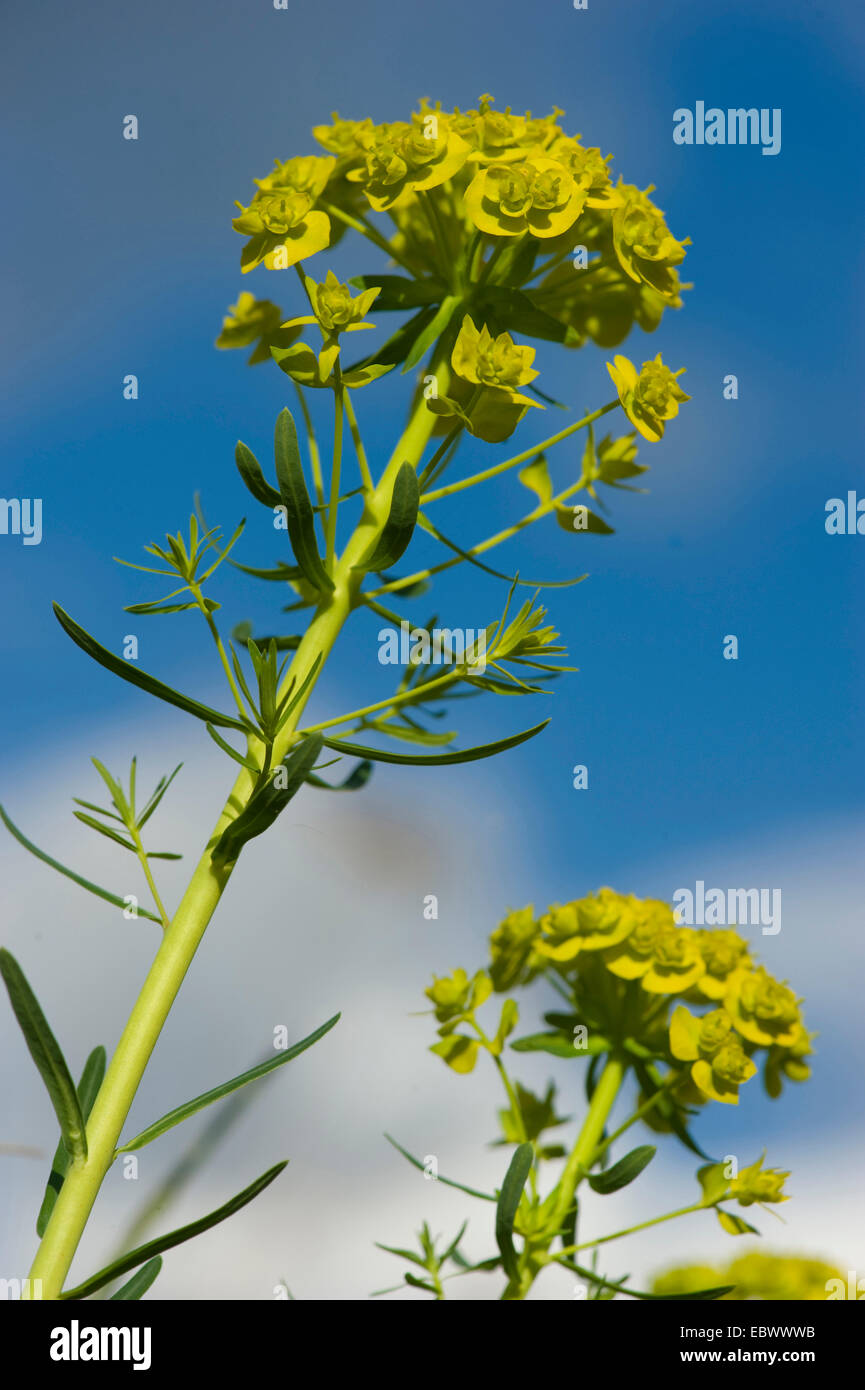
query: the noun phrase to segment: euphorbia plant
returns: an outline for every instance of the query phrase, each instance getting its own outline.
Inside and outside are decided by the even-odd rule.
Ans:
[[[163,937],[107,1071],[103,1049],[93,1051],[78,1088],[20,967],[6,952],[1,960],[12,1003],[57,1112],[62,1136],[37,1228],[42,1240],[31,1272],[45,1298],[82,1298],[124,1272],[139,1269],[122,1298],[139,1297],[157,1272],[160,1252],[230,1214],[278,1175],[280,1164],[203,1221],[142,1246],[71,1290],[63,1284],[104,1176],[118,1154],[150,1142],[182,1119],[298,1053],[333,1025],[333,1019],[291,1050],[174,1110],[133,1138],[122,1140],[125,1119],[165,1019],[246,841],[268,829],[300,786],[333,787],[320,771],[343,758],[358,758],[338,788],[359,788],[376,761],[429,765],[464,762],[505,751],[539,733],[546,721],[479,747],[453,750],[454,735],[427,722],[452,696],[543,694],[563,651],[535,599],[514,600],[521,579],[491,569],[479,558],[536,522],[553,516],[568,533],[607,532],[601,487],[624,488],[646,468],[636,462],[637,435],[656,442],[686,396],[658,355],[639,370],[621,355],[608,364],[616,394],[600,390],[598,408],[545,434],[538,423],[551,399],[537,387],[532,338],[570,348],[619,345],[635,324],[650,332],[681,299],[677,268],[686,253],[645,190],[611,177],[608,158],[563,131],[558,110],[542,120],[497,111],[485,97],[476,111],[446,113],[425,104],[406,121],[378,125],[335,118],[313,132],[326,153],[279,160],[232,223],[243,237],[242,271],[289,271],[290,309],[243,291],[225,319],[218,347],[252,347],[251,363],[273,361],[290,380],[302,417],[303,448],[288,407],[276,419],[273,482],[246,443],[238,443],[235,458],[244,485],[288,539],[282,556],[236,558],[242,523],[227,540],[194,514],[188,531],[146,548],[151,562],[136,568],[170,582],[170,592],[130,606],[139,616],[199,611],[210,632],[233,708],[227,713],[180,693],[101,644],[58,606],[57,617],[74,642],[105,669],[197,718],[240,771],[178,906],[169,911],[157,887],[152,861],[173,852],[146,850],[142,833],[170,784],[166,776],[143,806],[137,797],[135,760],[126,785],[97,763],[111,806],[80,802],[79,820],[138,858],[153,903],[136,914],[155,923]],[[471,642],[431,650],[426,628],[414,626],[410,657],[395,692],[336,717],[305,722],[306,710],[345,622],[367,614],[400,628],[403,615],[389,606],[423,593],[433,575],[461,564],[478,565],[511,586],[502,608]],[[288,594],[293,629],[257,640],[244,622],[224,636],[210,588],[233,565]],[[514,473],[514,523],[486,538],[447,539],[430,516],[434,503]],[[355,406],[355,393],[400,370],[412,374],[409,416],[383,468],[368,455]],[[345,282],[313,261],[347,234],[378,262]],[[447,557],[430,567],[394,574],[418,527],[439,542]],[[467,435],[490,453],[482,469],[441,484]],[[133,899],[90,883],[35,848],[6,816],[6,823],[22,844],[87,889],[128,912]],[[333,398],[329,477],[313,427],[315,392]],[[564,482],[554,483],[545,455],[583,431],[582,467],[564,460]],[[366,355],[347,361],[357,337],[395,313],[400,326]],[[593,423],[621,408],[628,422],[624,433],[595,442]],[[527,437],[504,459],[498,447],[522,426]],[[520,484],[534,495],[528,510],[519,504]],[[445,751],[413,752],[411,743]]]
[[[716,1299],[729,1293],[733,1285],[697,1281],[683,1292],[645,1293],[599,1269],[598,1255],[608,1243],[684,1215],[714,1210],[723,1230],[735,1236],[756,1230],[737,1210],[787,1201],[783,1186],[788,1173],[764,1167],[764,1155],[745,1165],[733,1153],[718,1162],[703,1151],[691,1131],[691,1119],[707,1102],[738,1106],[741,1088],[763,1067],[764,1086],[773,1099],[781,1095],[783,1080],[802,1081],[808,1078],[812,1036],[806,1030],[796,994],[757,964],[749,944],[733,929],[696,930],[678,923],[669,905],[604,890],[535,915],[531,906],[509,914],[490,936],[490,963],[471,978],[461,968],[425,990],[440,1026],[432,1048],[456,1073],[470,1074],[483,1052],[489,1055],[503,1084],[507,1105],[499,1114],[503,1144],[514,1149],[500,1189],[491,1195],[445,1177],[441,1180],[495,1206],[496,1253],[471,1263],[459,1249],[465,1228],[441,1250],[424,1224],[418,1253],[382,1246],[422,1271],[406,1273],[406,1282],[442,1300],[445,1281],[468,1273],[502,1271],[504,1300],[524,1300],[544,1269],[559,1267],[578,1275],[582,1297]],[[617,1142],[639,1122],[670,1136],[707,1161],[697,1172],[699,1187],[676,1209],[601,1236],[577,1237],[582,1184],[606,1198],[636,1180],[657,1154],[654,1145],[640,1145],[615,1158]],[[513,1080],[503,1058],[507,1046],[518,1053],[540,1052],[584,1062],[586,1103],[579,1131],[569,1146],[555,1141],[568,1119],[557,1114],[554,1083],[540,1096]],[[513,1039],[520,1012],[516,1000],[506,996],[491,1029],[480,1022],[477,1011],[495,995],[545,984],[557,1006],[543,1015],[547,1030]],[[612,1130],[608,1124],[618,1098],[631,1091],[631,1114]],[[565,1159],[557,1178],[544,1189],[547,1162]],[[410,1162],[425,1166],[396,1144]]]

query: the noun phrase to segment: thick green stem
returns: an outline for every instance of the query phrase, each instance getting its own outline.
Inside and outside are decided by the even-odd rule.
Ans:
[[[67,1173],[30,1273],[30,1286],[40,1279],[43,1300],[60,1298],[62,1287],[103,1180],[114,1159],[122,1128],[153,1050],[199,944],[230,878],[231,866],[215,866],[210,853],[222,831],[248,802],[258,779],[244,768],[240,773],[156,955],[120,1039],[87,1124],[88,1155],[84,1165]],[[295,654],[280,694],[293,678],[298,689],[318,661],[316,679],[356,601],[363,572],[353,569],[386,523],[395,477],[404,459],[418,465],[436,419],[421,400],[334,571],[334,590],[322,600]],[[273,761],[279,761],[291,747],[305,700],[300,702],[273,745]],[[443,368],[441,390],[447,389]]]
[[[588,1167],[602,1134],[626,1073],[627,1063],[616,1055],[610,1055],[593,1094],[590,1106],[575,1146],[570,1154],[559,1182],[559,1194],[555,1210],[555,1229],[559,1230],[571,1206],[584,1169]]]

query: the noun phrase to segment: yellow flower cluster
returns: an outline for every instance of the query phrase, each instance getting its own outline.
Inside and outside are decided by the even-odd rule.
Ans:
[[[249,204],[239,203],[233,227],[248,238],[240,260],[244,273],[263,263],[269,269],[286,269],[332,245],[349,227],[369,235],[369,213],[387,213],[397,227],[390,243],[402,264],[422,277],[441,275],[445,265],[460,267],[465,279],[471,280],[471,252],[478,236],[515,255],[490,282],[516,290],[538,277],[532,272],[536,255],[553,253],[550,271],[528,289],[533,306],[570,331],[560,339],[573,347],[589,336],[607,347],[621,341],[635,319],[647,330],[656,327],[664,308],[681,305],[678,270],[688,241],[674,237],[650,192],[611,178],[610,157],[562,129],[558,108],[542,118],[494,109],[493,98],[485,94],[475,109],[446,111],[425,101],[405,120],[375,124],[371,119],[347,120],[334,113],[330,124],[313,127],[313,136],[326,153],[277,160],[271,173],[258,180]],[[599,256],[582,276],[560,260],[576,247]]]
[[[656,1277],[652,1286],[652,1293],[667,1298],[683,1297],[703,1289],[733,1285],[732,1291],[722,1296],[725,1301],[768,1300],[825,1301],[829,1295],[831,1285],[845,1282],[840,1271],[827,1263],[813,1258],[774,1254],[755,1251],[739,1257],[721,1268],[708,1265],[694,1265],[673,1268]]]
[[[679,1105],[700,1104],[710,1100],[737,1105],[740,1087],[757,1073],[756,1053],[763,1052],[765,1089],[774,1097],[780,1093],[782,1078],[798,1081],[808,1078],[812,1036],[806,1031],[796,994],[755,962],[748,943],[733,928],[696,930],[677,923],[672,908],[664,902],[624,895],[603,887],[598,893],[563,904],[554,904],[538,918],[530,907],[509,914],[490,936],[490,965],[471,982],[461,970],[450,980],[440,980],[427,992],[449,1034],[457,1022],[473,1021],[474,1004],[493,990],[500,993],[528,983],[542,973],[555,972],[573,1000],[573,1023],[583,1023],[589,1032],[640,1057],[664,1062],[672,1070],[671,1094]],[[457,997],[457,1007],[445,1017],[440,1010],[453,991]]]

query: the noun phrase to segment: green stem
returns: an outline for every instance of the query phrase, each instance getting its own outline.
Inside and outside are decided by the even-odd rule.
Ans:
[[[396,694],[386,699],[337,717],[309,726],[305,726],[301,732],[304,736],[341,725],[357,719],[362,719],[369,714],[397,707],[411,701],[418,702],[418,688],[422,689],[425,701],[430,691],[438,689],[461,678],[461,670],[452,670],[423,684],[422,687],[412,687],[401,694]]]
[[[354,217],[331,204],[322,202],[320,206],[330,216],[335,218],[362,235],[372,242],[383,251],[392,259],[409,271],[412,276],[416,277],[416,269],[397,252],[388,239],[381,234],[375,227],[364,218],[362,214],[358,217]]]
[[[335,549],[340,485],[344,410],[344,394],[338,362],[334,367],[334,401],[335,405],[333,455],[329,502],[326,521],[326,547],[325,566],[329,574],[332,574],[335,558]]]
[[[43,1300],[57,1300],[102,1183],[113,1161],[123,1125],[154,1048],[200,942],[231,876],[232,866],[215,866],[210,853],[224,829],[248,803],[258,779],[248,769],[241,770],[207,845],[153,961],[108,1068],[87,1125],[87,1161],[67,1174],[30,1272],[31,1285],[39,1278]],[[343,626],[355,605],[361,572],[354,568],[384,527],[388,515],[395,478],[404,459],[419,464],[436,419],[421,400],[416,408],[334,572],[334,590],[322,599],[285,675],[280,697],[293,679],[299,687],[318,661],[316,680]],[[312,681],[273,746],[274,760],[282,759],[295,739],[297,723],[316,681]],[[442,391],[446,389],[446,369],[440,366]]]
[[[374,487],[363,442],[350,396],[350,390],[344,390],[344,406],[360,471],[364,490],[371,493]]]
[[[245,720],[248,716],[247,711],[240,694],[223,643],[213,616],[206,606],[203,595],[199,587],[194,581],[190,581],[189,586],[206,621],[220,658],[222,666],[240,714]]]
[[[475,545],[451,559],[386,584],[368,592],[364,597],[376,598],[386,593],[397,592],[420,581],[443,572],[509,540],[530,525],[546,516],[585,486],[586,480],[582,479],[551,498],[549,502],[540,504],[518,522]]]
[[[155,905],[162,921],[163,929],[167,931],[170,924],[170,919],[160,898],[138,828],[134,822],[126,826],[136,847],[136,853],[142,868]]]
[[[533,447],[501,463],[470,477],[422,495],[420,501],[421,505],[425,505],[495,477],[521,464],[537,457],[538,454],[552,447],[577,431],[591,424],[619,406],[620,402],[618,398],[586,416]]]
[[[323,507],[325,498],[320,455],[311,417],[303,390],[297,382],[293,382],[303,415],[306,432],[317,502],[319,507]]]
[[[433,242],[437,252],[436,259],[444,282],[454,289],[453,276],[448,274],[447,270],[451,255],[448,237],[442,224],[440,214],[434,198],[430,191],[420,190],[420,197],[421,205],[425,210],[433,238]],[[440,256],[444,256],[444,266],[440,262]]]
[[[710,1209],[701,1201],[688,1206],[600,1238],[564,1248],[548,1257],[553,1260],[571,1256],[579,1252],[626,1236],[693,1212]]]
[[[592,1155],[599,1141],[624,1079],[628,1064],[624,1059],[612,1054],[608,1058],[593,1094],[587,1114],[574,1148],[569,1156],[558,1184],[559,1193],[550,1227],[556,1231],[560,1230],[572,1203],[584,1169],[589,1167]]]
[[[628,1120],[623,1123],[618,1129],[605,1140],[601,1142],[593,1152],[589,1166],[593,1166],[610,1146],[634,1124],[645,1116],[667,1093],[665,1087],[680,1078],[678,1073],[671,1073],[656,1093],[635,1110]]]

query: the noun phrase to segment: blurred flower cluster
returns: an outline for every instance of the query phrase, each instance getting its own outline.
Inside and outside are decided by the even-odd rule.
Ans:
[[[657,1276],[652,1284],[652,1293],[667,1298],[689,1295],[698,1290],[717,1285],[734,1285],[733,1289],[722,1297],[727,1301],[771,1300],[826,1301],[827,1285],[833,1280],[843,1280],[840,1271],[823,1261],[812,1258],[752,1251],[719,1268],[708,1264],[675,1267]]]
[[[771,1097],[779,1096],[784,1079],[798,1082],[808,1078],[812,1036],[806,1029],[797,995],[755,961],[750,945],[732,928],[695,929],[677,924],[672,907],[664,902],[624,895],[603,887],[598,893],[564,904],[554,904],[538,917],[530,906],[510,913],[490,935],[490,966],[469,980],[464,971],[436,981],[426,993],[435,1006],[444,1041],[433,1048],[459,1070],[470,1070],[480,1041],[456,1032],[461,1024],[473,1025],[475,1010],[493,992],[507,992],[545,974],[568,1001],[569,1011],[548,1013],[544,1018],[554,1029],[544,1050],[566,1054],[566,1048],[592,1055],[618,1048],[632,1059],[639,1077],[657,1079],[656,1063],[666,1067],[663,1083],[670,1106],[646,1113],[646,1123],[659,1130],[670,1129],[676,1111],[713,1101],[737,1105],[741,1087],[756,1075],[761,1062],[765,1087]],[[517,1004],[508,1001],[512,1017]]]

